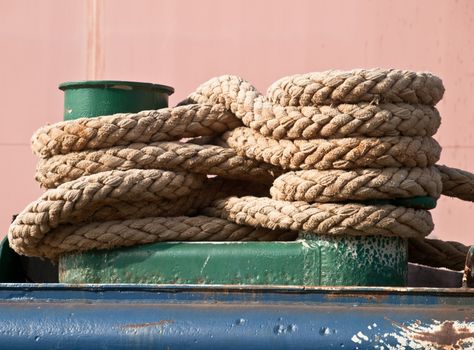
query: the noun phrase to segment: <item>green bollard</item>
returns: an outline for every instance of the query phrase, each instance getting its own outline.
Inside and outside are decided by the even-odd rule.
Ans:
[[[301,232],[298,240],[289,242],[178,242],[156,243],[132,247],[100,251],[66,254],[59,258],[59,281],[65,283],[149,283],[172,284],[227,284],[333,286],[405,286],[407,277],[407,241],[397,237],[316,236]],[[161,108],[168,106],[168,96],[174,92],[173,88],[161,85],[116,81],[87,81],[60,84],[60,89],[65,92],[65,120]],[[434,206],[430,198],[418,198],[392,202],[392,204],[409,206],[413,204],[428,207]]]
[[[61,257],[59,267],[59,281],[65,283],[141,283],[164,284],[216,284],[338,286],[402,286],[406,284],[407,276],[407,243],[405,239],[389,237],[318,236],[302,233],[299,240],[288,242],[176,242],[157,243],[125,248],[69,254]]]
[[[319,250],[319,261],[320,285],[325,286],[405,286],[408,278],[408,249],[407,240],[399,237],[369,236],[335,236],[325,235],[317,236],[302,232],[299,237],[309,245]]]
[[[85,117],[92,117],[122,113],[133,113],[145,110],[150,110],[168,107],[168,96],[174,93],[174,89],[168,86],[148,83],[121,81],[80,81],[76,82],[68,82],[60,84],[59,88],[64,91],[65,95],[64,104],[64,120],[70,120]]]

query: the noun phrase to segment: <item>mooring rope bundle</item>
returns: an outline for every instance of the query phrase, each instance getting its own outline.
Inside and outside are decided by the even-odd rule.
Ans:
[[[291,76],[275,82],[264,97],[248,82],[236,76],[224,76],[212,79],[202,85],[177,107],[62,122],[41,128],[33,136],[32,149],[41,159],[37,168],[36,179],[49,190],[17,216],[9,231],[9,243],[18,253],[55,259],[65,252],[100,249],[171,240],[293,240],[299,231],[328,235],[375,235],[398,236],[410,239],[410,260],[460,269],[459,257],[468,249],[464,246],[438,242],[424,239],[433,229],[432,215],[426,210],[373,201],[427,196],[437,199],[442,193],[471,201],[474,197],[474,176],[468,172],[437,165],[442,147],[432,138],[440,124],[440,116],[434,105],[442,98],[444,88],[440,79],[428,73],[374,69],[345,72],[332,71]],[[430,248],[429,259],[419,258]],[[458,256],[455,264],[446,256]]]

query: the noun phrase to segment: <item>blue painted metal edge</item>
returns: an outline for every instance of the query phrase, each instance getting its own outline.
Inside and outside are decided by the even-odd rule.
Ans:
[[[72,291],[87,290],[94,291],[101,290],[106,291],[127,290],[141,292],[152,291],[156,291],[160,290],[165,291],[223,291],[246,292],[250,291],[269,292],[281,292],[322,293],[326,292],[337,293],[355,292],[368,293],[383,293],[424,294],[429,293],[453,295],[454,294],[466,294],[474,296],[474,288],[441,288],[419,287],[386,287],[356,286],[336,286],[332,287],[324,286],[277,285],[224,285],[214,284],[210,285],[198,284],[96,284],[76,284],[54,283],[0,283],[0,291],[7,289],[53,290],[63,291],[68,290]]]
[[[10,284],[0,284],[0,345],[6,349],[50,349],[54,348],[95,349],[240,349],[338,349],[342,348],[357,349],[446,349],[453,345],[457,349],[474,349],[474,289],[400,288],[372,287],[312,287],[290,286],[130,285]]]
[[[367,287],[337,286],[333,287],[272,285],[201,285],[185,284],[181,285],[133,284],[87,284],[31,283],[0,283],[0,300],[7,300],[15,297],[11,292],[19,292],[32,293],[36,299],[43,297],[49,299],[51,298],[69,300],[78,298],[82,299],[88,296],[96,300],[109,299],[135,299],[144,300],[144,298],[159,299],[165,294],[186,294],[196,299],[198,294],[210,294],[219,299],[231,301],[240,301],[239,295],[248,300],[247,295],[251,295],[256,299],[263,297],[262,302],[269,301],[268,295],[273,295],[283,298],[285,294],[293,297],[298,294],[298,298],[318,300],[319,296],[329,294],[344,297],[356,298],[359,296],[366,301],[377,300],[380,295],[386,303],[395,298],[397,303],[401,302],[398,297],[419,297],[424,300],[431,297],[443,297],[454,300],[461,298],[466,298],[474,300],[474,288],[449,288]],[[374,297],[369,299],[367,295]]]

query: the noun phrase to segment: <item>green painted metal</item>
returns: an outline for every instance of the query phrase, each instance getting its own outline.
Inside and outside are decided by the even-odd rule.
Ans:
[[[320,285],[327,286],[406,286],[408,276],[408,247],[407,240],[399,237],[369,236],[335,236],[327,235],[317,236],[306,233],[301,233],[300,238],[309,245],[320,251]]]
[[[267,284],[288,285],[319,285],[319,275],[313,272],[318,270],[319,260],[319,251],[301,242],[222,242],[214,243],[186,242],[158,243],[114,250],[89,252],[72,254],[61,257],[59,264],[60,282],[69,283],[148,283],[171,284],[240,284],[263,285]]]
[[[418,196],[416,197],[402,198],[384,199],[370,200],[362,201],[358,201],[358,203],[370,205],[383,205],[387,204],[391,205],[400,206],[411,208],[420,209],[430,210],[436,208],[437,203],[437,199],[429,196]]]
[[[84,117],[93,117],[118,113],[132,113],[144,110],[150,110],[164,108],[168,106],[168,97],[174,92],[173,88],[168,86],[148,83],[121,81],[79,81],[77,82],[68,82],[60,84],[59,88],[64,91],[65,95],[64,102],[64,119],[69,120]]]
[[[59,280],[63,283],[147,283],[170,284],[221,284],[335,286],[405,286],[407,278],[407,250],[405,240],[400,238],[378,237],[341,237],[304,235],[304,239],[291,242],[185,242],[159,243],[119,249],[70,254],[59,258]]]

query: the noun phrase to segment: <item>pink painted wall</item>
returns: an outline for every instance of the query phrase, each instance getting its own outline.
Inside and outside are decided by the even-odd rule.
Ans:
[[[239,75],[251,81],[263,92],[271,82],[285,75],[333,68],[348,69],[360,67],[390,67],[432,71],[443,79],[446,89],[445,97],[438,106],[443,118],[442,127],[436,137],[443,146],[442,163],[474,171],[474,102],[474,1],[398,0],[320,1],[304,0],[282,1],[222,1],[214,0],[184,1],[123,0],[53,1],[0,0],[0,96],[2,112],[0,134],[1,179],[0,184],[0,232],[6,232],[11,217],[42,192],[32,178],[36,160],[29,150],[29,139],[34,130],[44,124],[59,121],[62,115],[62,93],[56,88],[61,81],[91,79],[113,79],[147,81],[173,85],[177,90],[170,103],[181,100],[200,83],[216,75],[228,73]],[[468,244],[474,244],[471,232],[474,205],[444,197],[433,212],[436,224],[435,235],[443,239],[458,240]]]

